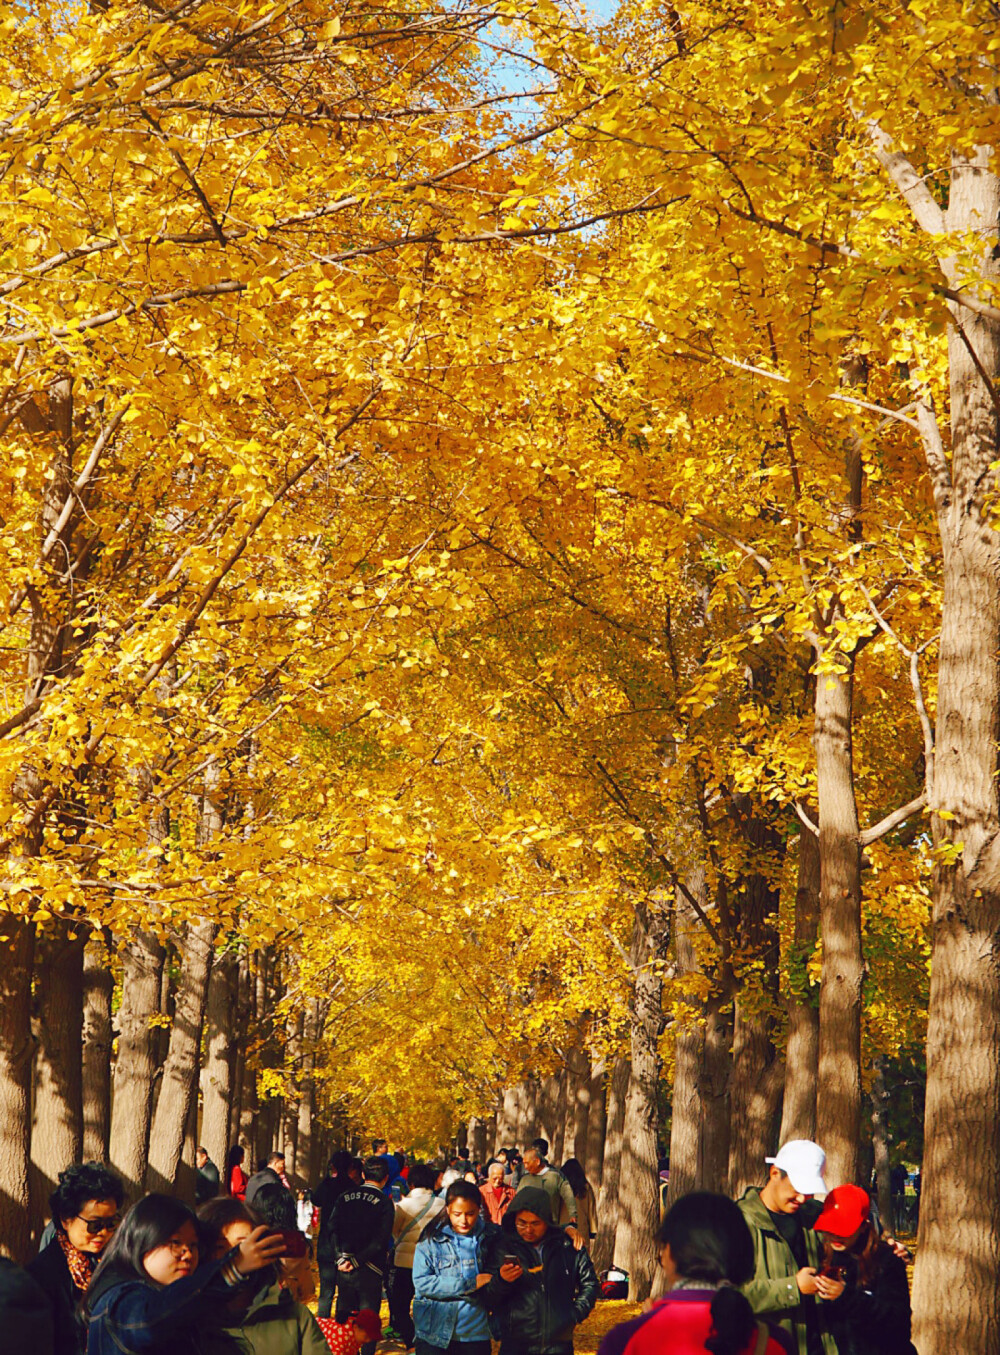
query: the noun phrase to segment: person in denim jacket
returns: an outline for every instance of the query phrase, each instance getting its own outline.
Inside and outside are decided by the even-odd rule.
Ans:
[[[497,1230],[484,1220],[481,1193],[476,1185],[459,1179],[447,1188],[444,1214],[426,1229],[415,1249],[413,1262],[414,1312],[417,1355],[490,1355],[490,1327],[486,1309],[478,1291],[491,1280],[484,1264],[485,1250]]]

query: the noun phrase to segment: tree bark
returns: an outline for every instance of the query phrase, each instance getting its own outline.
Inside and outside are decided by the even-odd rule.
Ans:
[[[1000,422],[981,368],[995,393],[1000,375],[1000,325],[963,309],[957,312],[966,339],[954,328],[949,336],[952,451],[950,472],[932,438],[925,438],[929,465],[937,484],[937,510],[943,548],[943,602],[939,657],[933,808],[955,818],[930,818],[937,854],[933,894],[931,983],[928,1026],[923,1185],[914,1287],[914,1343],[923,1355],[1000,1351],[1000,1132],[1000,815],[997,748],[1000,741],[1000,537],[992,525],[990,508],[996,493]],[[954,152],[946,230],[982,240],[984,274],[994,286],[1000,275],[1000,262],[991,256],[1000,205],[1000,184],[987,147],[978,147],[968,160]]]
[[[955,327],[949,337],[951,392],[951,479],[938,491],[938,519],[942,537],[944,590],[939,655],[933,807],[956,817],[931,819],[937,853],[932,920],[931,996],[927,1030],[927,1097],[925,1101],[923,1185],[913,1298],[913,1340],[923,1355],[960,1351],[1000,1352],[1000,1229],[1000,978],[1000,890],[997,787],[997,743],[1000,739],[1000,542],[987,509],[996,494],[995,464],[1000,443],[999,420],[978,364],[995,391],[1000,374],[1000,330],[995,321],[958,310],[965,341]],[[1000,186],[987,148],[977,148],[970,160],[954,155],[947,229],[983,238],[984,274],[996,285],[1000,266],[989,254],[1000,209]]]
[[[669,912],[653,899],[645,899],[636,911],[630,957],[634,981],[631,1009],[631,1072],[625,1111],[620,1189],[621,1207],[615,1258],[630,1274],[629,1300],[639,1303],[649,1296],[656,1267],[656,1255],[653,1241],[659,1221],[659,1199],[657,1170],[658,1122],[658,1090],[661,1067],[658,1043],[664,1024],[662,1005],[662,972],[655,962],[665,955],[669,931]]]
[[[515,1087],[509,1087],[504,1090],[501,1106],[498,1113],[497,1132],[497,1147],[510,1147],[517,1143],[518,1126],[517,1119],[517,1092]]]
[[[32,1237],[39,1238],[48,1214],[48,1199],[63,1168],[81,1159],[83,1141],[82,1080],[83,963],[86,938],[74,922],[51,922],[36,943],[35,979],[36,1035],[34,1099],[31,1143],[31,1169]]]
[[[853,773],[852,733],[854,660],[844,657],[842,671],[820,673],[816,678],[814,740],[816,760],[821,878],[820,900],[823,958],[820,994],[817,1097],[817,1136],[827,1155],[827,1180],[829,1187],[856,1181],[861,1123],[861,1015],[863,967],[861,940],[861,852]]]
[[[626,1101],[630,1075],[630,1062],[628,1056],[622,1055],[615,1060],[607,1088],[605,1148],[598,1205],[598,1232],[592,1252],[592,1259],[598,1272],[610,1267],[615,1255],[620,1209],[620,1182]]]
[[[164,949],[152,934],[139,931],[126,944],[122,952],[123,966],[122,1000],[117,1019],[119,1035],[115,1065],[110,1144],[110,1162],[125,1183],[127,1192],[133,1199],[142,1193],[148,1152],[155,1073],[155,1030],[149,1023],[159,1015],[161,973],[164,961]]]
[[[590,1111],[590,1058],[583,1044],[570,1050],[567,1060],[567,1095],[562,1160],[575,1158],[584,1166],[586,1156],[587,1136]]]
[[[730,1088],[731,1124],[729,1166],[729,1193],[737,1199],[749,1185],[761,1183],[765,1169],[764,1157],[772,1152],[778,1132],[784,1068],[774,1044],[774,1014],[779,1002],[780,947],[776,925],[779,901],[778,889],[774,882],[785,842],[749,797],[739,798],[734,807],[742,834],[755,859],[766,861],[766,868],[740,879],[739,970],[734,1016]]]
[[[807,828],[799,834],[798,877],[795,904],[794,938],[788,962],[788,1029],[783,1110],[779,1139],[782,1143],[794,1139],[816,1140],[816,1112],[819,1030],[819,1012],[814,999],[806,968],[815,950],[818,930],[821,880],[819,839]]]
[[[33,1054],[30,1023],[31,1009],[31,981],[35,941],[33,928],[21,919],[6,913],[0,916],[0,1252],[24,1264],[29,1258],[29,1200],[28,1177],[30,1136],[30,1083]]]
[[[598,1197],[601,1187],[606,1135],[606,1092],[605,1063],[602,1057],[591,1062],[589,1093],[590,1108],[588,1121],[586,1154],[584,1166],[588,1182]]]
[[[892,1196],[888,1114],[889,1108],[889,1098],[885,1083],[884,1059],[877,1057],[874,1061],[874,1073],[872,1091],[872,1136],[879,1211],[884,1229],[890,1234],[895,1234],[896,1226]]]
[[[227,952],[213,964],[209,982],[206,1011],[205,1064],[202,1073],[202,1117],[201,1140],[211,1160],[221,1167],[225,1162],[230,1140],[230,1114],[233,1091],[230,1079],[233,1061],[231,1043],[238,1026],[237,1013],[238,961],[232,952]]]
[[[203,920],[187,926],[182,948],[182,960],[174,1006],[174,1015],[160,1093],[150,1133],[148,1166],[146,1176],[147,1190],[171,1192],[176,1182],[192,1098],[197,1095],[201,1035],[212,963],[212,950],[217,930],[217,923]]]
[[[85,953],[83,976],[82,1078],[83,1156],[85,1161],[107,1162],[109,1156],[111,1112],[111,1060],[113,1037],[111,1013],[114,981],[105,937],[97,935],[88,942]]]

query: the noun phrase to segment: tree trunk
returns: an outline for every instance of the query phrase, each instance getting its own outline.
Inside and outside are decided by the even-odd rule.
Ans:
[[[591,1066],[589,1093],[590,1106],[588,1123],[586,1155],[583,1163],[588,1181],[597,1196],[601,1188],[606,1135],[606,1105],[605,1064],[602,1058],[593,1060]]]
[[[861,1014],[863,971],[861,940],[861,854],[853,772],[852,735],[854,659],[843,658],[844,671],[819,673],[816,680],[814,740],[819,811],[821,883],[820,899],[823,958],[820,998],[817,1094],[817,1136],[827,1155],[827,1180],[829,1187],[857,1181],[861,1115]]]
[[[538,1111],[534,1123],[526,1134],[524,1140],[524,1146],[528,1146],[534,1137],[543,1137],[548,1140],[550,1147],[549,1158],[553,1160],[557,1135],[557,1126],[561,1123],[563,1111],[563,1092],[561,1075],[555,1074],[547,1077],[541,1085],[537,1101]]]
[[[468,1139],[473,1162],[484,1163],[486,1156],[486,1124],[480,1117],[472,1117],[469,1122]]]
[[[312,1003],[303,1024],[303,1038],[295,1135],[296,1171],[301,1184],[307,1188],[314,1182],[313,1108],[314,1102],[313,1053],[316,1036],[316,1020],[315,1003]]]
[[[991,394],[957,330],[949,335],[952,453],[949,483],[931,439],[929,462],[938,484],[937,504],[943,549],[943,602],[939,657],[933,807],[955,817],[930,818],[938,856],[934,880],[922,1194],[914,1288],[914,1343],[923,1355],[1000,1351],[1000,1091],[1000,856],[997,747],[1000,740],[1000,537],[991,523],[1000,432]],[[992,169],[990,149],[979,147],[970,162],[953,155],[947,231],[982,240],[984,273],[995,287],[1000,263],[990,256],[1000,207],[1000,180]],[[963,309],[958,312],[964,335],[995,392],[1000,376],[1000,325]]]
[[[201,1142],[208,1152],[210,1159],[222,1168],[230,1145],[230,1115],[232,1096],[231,1076],[232,1058],[231,1040],[238,1029],[237,1007],[238,961],[233,952],[227,952],[213,964],[209,982],[206,1012],[205,1063],[202,1075],[202,1117]]]
[[[34,948],[34,932],[32,927],[10,913],[0,916],[0,1252],[22,1263],[29,1259],[29,1201],[28,1178],[30,1133],[30,1086],[33,1050],[31,1038],[31,982]]]
[[[97,934],[88,942],[85,953],[83,977],[82,1077],[83,1157],[85,1161],[107,1162],[109,1156],[111,1112],[111,1060],[113,1037],[111,1012],[114,982],[105,938]]]
[[[819,917],[821,877],[819,839],[805,828],[799,835],[798,877],[795,904],[794,939],[788,961],[788,1029],[783,1110],[779,1139],[782,1143],[794,1139],[816,1140],[816,1109],[819,1032],[819,1011],[814,1000],[807,967],[816,947]]]
[[[896,1224],[892,1197],[888,1115],[889,1099],[885,1083],[884,1060],[878,1056],[874,1061],[874,1072],[872,1092],[872,1136],[879,1211],[884,1229],[890,1234],[895,1235]]]
[[[656,1254],[653,1241],[659,1221],[658,1160],[658,1089],[661,1066],[658,1043],[663,1027],[662,996],[662,972],[655,962],[664,957],[669,933],[669,913],[654,899],[646,899],[636,910],[630,958],[633,966],[634,986],[631,1010],[631,1073],[626,1101],[620,1186],[621,1210],[615,1258],[630,1274],[629,1300],[640,1303],[649,1295],[656,1266]]]
[[[675,1067],[670,1143],[670,1177],[667,1200],[668,1208],[681,1195],[696,1188],[724,1192],[728,1184],[730,1124],[729,1097],[731,1031],[724,1012],[724,999],[711,988],[707,999],[699,1004],[690,999],[690,1016],[676,1036]],[[689,984],[703,972],[697,957],[696,939],[701,934],[702,924],[687,899],[678,891],[675,897],[674,922],[675,957],[679,979]],[[708,902],[703,868],[692,872],[687,881],[688,891],[701,902]]]
[[[774,1044],[774,1012],[779,1000],[780,947],[776,924],[780,894],[772,878],[778,874],[774,863],[767,870],[745,876],[740,882],[739,948],[740,964],[734,1014],[730,1087],[731,1125],[729,1165],[729,1193],[737,1199],[749,1185],[761,1183],[765,1172],[764,1157],[774,1152],[778,1132],[784,1069]],[[785,842],[748,797],[735,804],[741,831],[755,857],[779,863]]]
[[[498,1147],[509,1147],[518,1143],[517,1101],[517,1092],[515,1087],[509,1087],[504,1090],[502,1102],[498,1115],[498,1122],[497,1133]]]
[[[197,1096],[201,1036],[217,923],[202,920],[187,926],[182,948],[182,962],[174,1006],[174,1015],[160,1093],[150,1133],[148,1166],[146,1178],[147,1190],[171,1192],[176,1182],[192,1098]]]
[[[73,922],[50,923],[37,942],[35,967],[36,1047],[30,1178],[33,1238],[39,1237],[49,1213],[47,1200],[57,1184],[59,1173],[68,1165],[81,1160],[83,1141],[82,1074],[83,962],[86,938]]]
[[[620,1214],[620,1182],[626,1099],[630,1077],[630,1060],[623,1054],[616,1059],[607,1087],[605,1148],[601,1177],[601,1186],[598,1205],[598,1232],[592,1252],[592,1259],[598,1272],[609,1268],[614,1260]]]
[[[164,961],[164,949],[152,934],[139,931],[126,944],[122,952],[123,968],[122,1000],[117,1019],[119,1035],[115,1066],[110,1145],[110,1163],[122,1178],[131,1197],[136,1198],[142,1193],[148,1152],[155,1073],[155,1029],[149,1023],[159,1015],[161,972]]]
[[[590,1109],[590,1060],[586,1049],[582,1046],[572,1048],[568,1055],[566,1084],[567,1092],[562,1161],[574,1158],[580,1161],[583,1167],[586,1156],[587,1132]]]

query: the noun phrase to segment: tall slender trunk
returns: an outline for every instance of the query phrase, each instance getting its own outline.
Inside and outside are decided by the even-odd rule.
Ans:
[[[549,1160],[557,1165],[564,1160],[565,1117],[565,1109],[568,1096],[568,1081],[567,1070],[563,1066],[555,1080],[553,1100],[553,1129],[550,1143]]]
[[[879,1211],[883,1227],[891,1234],[895,1234],[896,1226],[891,1186],[891,1171],[889,1147],[889,1097],[886,1089],[884,1060],[877,1056],[873,1065],[872,1106],[872,1136]]]
[[[30,1022],[31,1010],[31,981],[35,941],[33,928],[21,919],[6,913],[0,915],[0,1252],[24,1263],[29,1257],[29,1200],[28,1177],[30,1134],[30,1082],[33,1057]]]
[[[35,977],[36,1037],[34,1099],[31,1141],[31,1167],[30,1178],[33,1236],[38,1237],[49,1214],[48,1199],[64,1167],[81,1159],[83,1143],[82,1072],[83,964],[86,937],[73,922],[50,923],[36,945]]]
[[[83,1160],[104,1162],[108,1160],[110,1140],[111,1105],[112,1003],[114,982],[106,939],[98,934],[87,943],[84,961],[83,980],[82,1073]]]
[[[231,1083],[232,1061],[232,1041],[238,1029],[237,1012],[238,958],[230,951],[221,956],[213,965],[209,981],[205,1021],[205,1063],[202,1075],[202,1119],[201,1140],[212,1161],[220,1165],[225,1161],[230,1141],[230,1114],[233,1091]]]
[[[605,1149],[601,1177],[601,1186],[598,1204],[598,1235],[591,1253],[595,1268],[599,1271],[609,1268],[615,1255],[620,1209],[620,1182],[626,1099],[630,1076],[630,1061],[627,1055],[620,1055],[614,1062],[612,1073],[607,1085]]]
[[[821,889],[820,898],[823,958],[820,998],[817,1097],[817,1137],[827,1154],[827,1177],[830,1187],[856,1181],[861,1123],[861,1013],[863,969],[861,942],[861,853],[853,774],[852,732],[854,662],[845,658],[846,670],[816,676],[814,744],[816,758],[820,837]]]
[[[119,1034],[114,1076],[110,1145],[110,1163],[125,1182],[127,1191],[134,1199],[142,1192],[148,1153],[153,1097],[153,1085],[157,1067],[155,1059],[155,1030],[149,1023],[159,1015],[161,976],[164,960],[164,949],[152,933],[136,931],[122,950],[123,972],[122,998],[117,1020]]]
[[[775,1012],[779,999],[780,950],[776,923],[779,895],[776,883],[785,842],[765,815],[748,797],[736,800],[734,808],[742,834],[760,868],[741,879],[739,929],[740,966],[735,1004],[732,1052],[729,1193],[738,1198],[748,1186],[761,1181],[765,1157],[773,1151],[778,1132],[784,1072],[784,1065],[774,1045]]]
[[[815,1140],[819,1035],[819,1012],[813,996],[807,968],[816,946],[819,919],[821,874],[819,839],[810,830],[804,829],[799,836],[798,874],[795,905],[794,936],[788,963],[788,1027],[783,1112],[779,1138],[782,1143],[794,1139]]]
[[[615,1257],[630,1273],[629,1299],[640,1302],[649,1295],[656,1267],[655,1250],[651,1244],[659,1222],[659,1199],[657,1169],[658,1125],[658,1090],[661,1067],[658,1043],[664,1022],[662,1007],[662,970],[656,962],[665,956],[669,932],[669,912],[655,899],[645,899],[636,909],[630,957],[632,963],[634,988],[631,1005],[631,1072],[625,1111],[620,1189],[621,1211]]]
[[[550,1158],[554,1152],[557,1125],[561,1120],[563,1112],[561,1077],[557,1075],[549,1075],[541,1084],[537,1101],[537,1113],[533,1125],[527,1126],[523,1144],[530,1144],[532,1137],[545,1137],[550,1143]]]
[[[603,1058],[593,1058],[591,1065],[589,1092],[589,1111],[586,1154],[583,1163],[588,1181],[596,1195],[600,1193],[607,1127],[606,1122],[606,1066]]]
[[[590,1059],[586,1049],[582,1045],[571,1050],[568,1056],[567,1077],[567,1097],[562,1160],[573,1158],[580,1160],[582,1166],[586,1156],[587,1135],[590,1110]]]
[[[147,1189],[170,1192],[176,1182],[192,1099],[197,1095],[201,1036],[217,923],[202,920],[187,926],[183,942],[181,970],[176,993],[168,1052],[163,1071],[162,1084],[150,1132],[148,1165],[146,1176]]]
[[[497,1138],[499,1147],[508,1147],[518,1143],[517,1102],[517,1092],[515,1087],[507,1087],[504,1091],[501,1105],[498,1114]]]
[[[914,1343],[923,1355],[1000,1351],[1000,1131],[1000,815],[997,750],[1000,737],[1000,537],[990,520],[998,483],[994,467],[1000,453],[1000,422],[992,399],[1000,379],[1000,324],[961,308],[957,314],[966,338],[953,329],[949,336],[951,399],[951,474],[932,438],[924,438],[937,488],[937,510],[943,548],[943,602],[939,657],[933,808],[955,817],[930,819],[938,854],[934,881],[922,1196],[914,1287]],[[993,287],[1000,278],[1000,261],[991,254],[1000,207],[1000,183],[990,147],[977,147],[968,157],[954,153],[946,230],[982,241],[982,271]]]

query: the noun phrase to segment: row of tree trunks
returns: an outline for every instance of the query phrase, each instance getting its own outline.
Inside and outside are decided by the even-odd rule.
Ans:
[[[595,1267],[600,1271],[609,1268],[614,1259],[620,1212],[620,1186],[626,1103],[630,1077],[630,1059],[623,1054],[615,1060],[611,1076],[607,1082],[605,1124],[605,1136],[600,1193],[598,1199],[598,1232],[592,1251]]]

